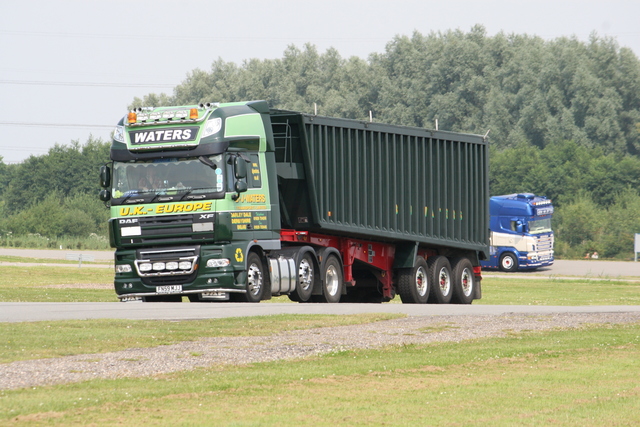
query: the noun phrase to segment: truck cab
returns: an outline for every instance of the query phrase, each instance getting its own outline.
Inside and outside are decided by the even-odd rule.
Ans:
[[[529,193],[522,193],[491,197],[489,210],[490,216],[490,255],[488,260],[480,262],[483,269],[498,269],[502,271],[509,272],[520,270],[530,270],[553,264],[554,258],[553,246],[554,242],[554,236],[551,225],[552,216],[554,209],[551,201],[543,196],[539,196]]]

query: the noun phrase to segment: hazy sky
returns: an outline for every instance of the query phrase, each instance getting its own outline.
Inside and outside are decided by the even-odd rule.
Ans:
[[[467,32],[476,24],[482,24],[491,36],[499,32],[535,35],[548,39],[572,35],[585,42],[591,33],[614,37],[621,46],[631,47],[640,57],[640,0],[527,1],[509,0],[386,0],[353,1],[349,0],[298,1],[284,0],[205,0],[176,1],[156,0],[105,1],[39,0],[16,1],[0,0],[0,154],[6,163],[20,162],[29,156],[45,154],[56,143],[67,145],[74,139],[84,143],[90,135],[108,140],[111,131],[134,98],[153,92],[173,93],[173,88],[184,80],[189,72],[197,68],[208,70],[216,58],[240,64],[248,58],[281,58],[288,45],[314,44],[322,54],[329,47],[335,47],[343,57],[358,56],[366,59],[370,53],[383,51],[394,36],[457,29]]]

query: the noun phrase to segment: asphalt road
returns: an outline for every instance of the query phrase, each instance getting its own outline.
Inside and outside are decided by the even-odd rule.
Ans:
[[[498,315],[508,313],[529,313],[533,314],[568,313],[640,312],[640,306],[586,306],[582,307],[556,306],[516,306],[462,305],[364,304],[319,304],[273,303],[248,304],[236,303],[203,303],[199,304],[179,303],[0,303],[0,322],[40,321],[72,319],[98,319],[102,318],[139,320],[144,319],[175,320],[254,316],[280,314],[351,314],[379,312],[402,313],[412,316],[465,315]],[[534,271],[508,274],[497,272],[484,272],[485,276],[503,276],[512,278],[573,276],[595,279],[624,279],[640,280],[640,263],[593,260],[563,261],[558,259],[553,266]],[[43,258],[66,259],[66,253],[75,253],[92,254],[96,261],[113,261],[113,251],[84,251],[5,249],[0,249],[0,255],[20,256],[30,258]]]
[[[310,304],[288,303],[261,303],[257,304],[237,303],[114,303],[0,303],[0,322],[43,321],[78,319],[183,320],[259,316],[282,314],[334,314],[332,315],[371,313],[402,313],[409,316],[470,315],[497,315],[509,313],[543,314],[558,313],[591,313],[640,312],[640,306],[516,306],[494,305],[439,305],[391,304]]]

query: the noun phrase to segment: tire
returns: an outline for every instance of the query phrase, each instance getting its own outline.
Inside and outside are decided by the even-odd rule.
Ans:
[[[340,301],[343,285],[343,275],[340,261],[334,255],[330,255],[326,260],[322,270],[322,295],[313,295],[312,300],[316,302],[337,303]]]
[[[305,302],[310,300],[316,279],[316,270],[313,256],[310,252],[306,252],[301,258],[298,263],[298,278],[296,283],[296,287],[289,297],[292,301]]]
[[[453,289],[452,302],[456,304],[471,304],[475,293],[476,280],[471,261],[466,258],[459,258],[453,261],[452,279],[453,277]]]
[[[453,292],[451,267],[447,258],[443,256],[436,256],[428,259],[427,263],[429,267],[429,277],[431,285],[431,291],[429,299],[429,302],[440,304],[447,304],[451,302]]]
[[[517,271],[518,267],[518,262],[517,258],[514,253],[509,252],[505,252],[500,258],[499,267],[501,271],[508,272],[513,272]]]
[[[410,269],[400,269],[398,275],[398,293],[403,303],[424,304],[428,302],[430,291],[429,287],[430,282],[429,277],[429,271],[427,263],[423,257],[416,258],[414,267]]]
[[[250,252],[247,258],[247,276],[246,293],[237,295],[240,301],[254,303],[260,302],[266,285],[264,271],[264,266],[259,256],[254,252]]]

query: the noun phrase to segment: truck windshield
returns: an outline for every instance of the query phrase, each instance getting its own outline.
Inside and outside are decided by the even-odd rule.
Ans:
[[[208,198],[223,198],[225,191],[223,155],[207,157],[204,162],[198,158],[176,159],[165,159],[146,162],[127,163],[121,162],[115,162],[113,166],[113,186],[112,193],[115,204],[122,203],[134,196],[138,198],[152,199],[159,195],[170,195],[201,194],[206,193]]]
[[[552,231],[551,224],[551,218],[536,220],[529,222],[529,232],[532,234],[537,234],[548,233]]]

